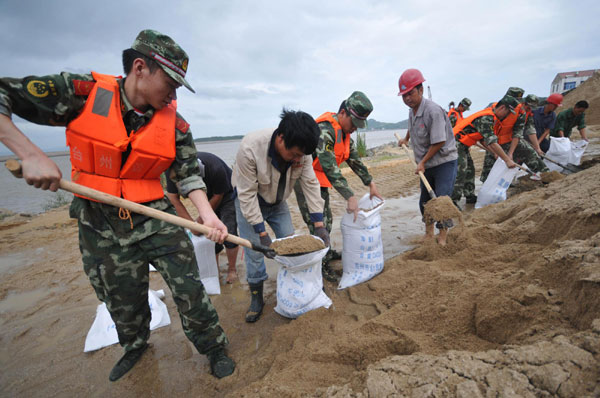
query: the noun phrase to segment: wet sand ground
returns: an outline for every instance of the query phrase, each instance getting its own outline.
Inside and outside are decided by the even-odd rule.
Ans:
[[[86,355],[82,348],[98,302],[81,268],[76,225],[64,208],[31,218],[15,215],[0,221],[0,389],[2,396],[176,396],[193,394],[203,396],[318,396],[362,394],[368,386],[372,365],[398,354],[411,359],[415,353],[438,355],[455,349],[476,352],[500,348],[507,344],[528,344],[562,333],[570,335],[588,327],[600,309],[590,300],[588,313],[576,306],[567,289],[572,280],[556,270],[555,249],[547,245],[551,242],[566,256],[561,264],[570,266],[569,253],[588,253],[599,230],[592,202],[578,198],[585,192],[596,193],[597,178],[592,182],[592,170],[550,185],[551,189],[529,192],[495,207],[474,212],[468,207],[465,230],[450,231],[448,248],[442,249],[433,244],[419,245],[414,242],[424,231],[417,205],[418,178],[412,166],[397,148],[390,148],[387,161],[372,160],[370,169],[386,203],[381,212],[385,262],[384,272],[369,282],[339,292],[336,285],[325,282],[324,292],[333,300],[332,308],[316,310],[292,321],[274,313],[277,265],[269,259],[266,304],[262,318],[255,324],[244,323],[244,315],[250,300],[242,260],[238,259],[239,281],[231,285],[221,284],[222,294],[211,297],[230,341],[229,352],[238,364],[234,375],[219,381],[209,375],[208,361],[198,353],[183,335],[173,300],[159,274],[151,273],[151,289],[164,289],[172,325],[152,331],[151,348],[128,375],[116,383],[108,382],[108,372],[123,353],[118,344]],[[346,205],[339,195],[332,192],[332,208],[334,215],[333,247],[341,251],[342,241],[338,223]],[[543,199],[545,194],[554,206],[579,206],[576,213],[561,216]],[[307,232],[291,198],[289,202],[296,232]],[[351,172],[347,178],[358,195],[368,191]],[[472,153],[478,170],[483,160],[483,152]],[[600,146],[600,132],[593,135],[593,152]],[[227,259],[221,254],[220,261],[224,279]],[[536,227],[533,216],[537,213],[543,223]],[[592,289],[585,294],[593,299],[597,293]],[[541,226],[547,235],[539,238]],[[561,192],[561,184],[571,184]]]

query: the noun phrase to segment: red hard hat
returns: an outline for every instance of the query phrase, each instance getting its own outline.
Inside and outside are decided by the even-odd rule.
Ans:
[[[561,107],[563,99],[563,95],[556,93],[554,93],[549,96],[546,101],[547,103],[554,104]]]
[[[406,69],[402,74],[399,79],[399,90],[398,97],[408,92],[418,85],[425,81],[425,79],[419,70],[415,69]]]

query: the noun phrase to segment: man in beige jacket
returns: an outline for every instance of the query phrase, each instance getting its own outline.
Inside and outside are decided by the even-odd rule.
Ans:
[[[267,221],[278,239],[295,233],[286,200],[292,192],[296,181],[300,181],[301,188],[307,200],[311,218],[315,227],[315,233],[329,247],[329,235],[323,223],[323,201],[320,194],[320,185],[313,171],[311,154],[316,148],[321,131],[312,117],[305,112],[283,110],[278,129],[264,129],[246,135],[240,145],[233,168],[232,184],[237,191],[235,203],[239,232],[241,237],[269,247],[272,241],[264,226]],[[263,296],[263,283],[267,276],[263,253],[244,248],[247,278],[251,293],[251,303],[246,316],[246,322],[254,322],[259,319],[264,305]]]

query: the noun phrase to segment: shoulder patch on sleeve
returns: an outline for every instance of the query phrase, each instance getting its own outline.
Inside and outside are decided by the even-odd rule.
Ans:
[[[95,81],[73,80],[75,95],[80,96],[88,96],[93,88],[95,84]]]
[[[180,117],[177,117],[176,122],[176,129],[180,130],[183,133],[187,133],[187,132],[189,129],[190,125],[185,120]]]

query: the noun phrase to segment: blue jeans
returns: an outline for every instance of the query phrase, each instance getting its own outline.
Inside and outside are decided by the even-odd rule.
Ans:
[[[453,160],[425,170],[424,174],[428,182],[436,195],[437,196],[451,196],[453,192],[455,179],[457,174],[457,160]],[[421,214],[424,215],[424,206],[431,198],[422,180],[420,183],[421,193],[419,202],[419,206]],[[453,224],[451,219],[435,225],[439,228],[450,228]]]
[[[292,235],[294,232],[290,213],[286,202],[282,201],[280,204],[271,206],[261,204],[260,208],[264,221],[268,223],[273,230],[277,238],[281,238]],[[268,277],[266,270],[263,253],[244,247],[245,262],[246,266],[247,280],[249,284],[255,284],[266,280]],[[236,197],[235,202],[236,214],[239,233],[241,237],[255,243],[260,244],[260,239],[259,234],[255,232],[253,227],[245,218],[242,214],[240,207],[239,199]]]

